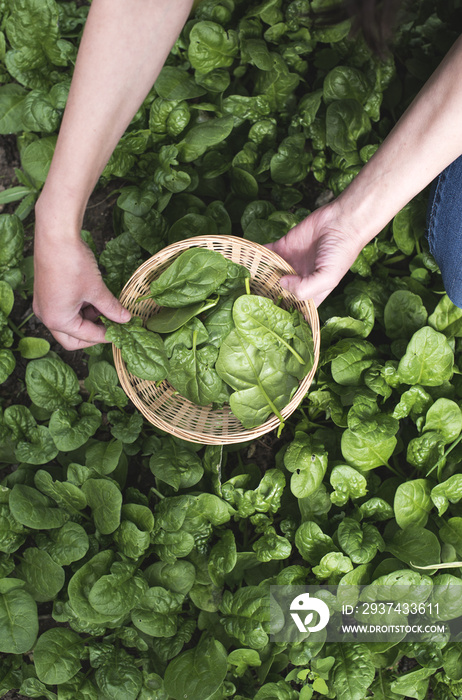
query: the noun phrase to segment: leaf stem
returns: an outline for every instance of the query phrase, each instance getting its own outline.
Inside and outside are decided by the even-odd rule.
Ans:
[[[24,335],[9,317],[8,318],[8,324],[13,331],[15,333],[21,338],[22,338],[26,337]]]
[[[21,328],[35,315],[34,312],[32,312],[17,326],[18,330]]]
[[[406,259],[408,257],[404,254],[398,254],[386,259],[382,261],[382,265],[386,266],[388,265],[392,265],[396,263]]]
[[[385,466],[393,473],[397,476],[401,478],[401,479],[404,478],[404,475],[394,467],[389,464],[389,462],[385,462],[384,465]]]
[[[166,497],[160,493],[156,488],[151,486],[150,490],[161,499],[163,499]]]
[[[453,449],[461,442],[462,438],[462,431],[459,436],[452,444],[443,454],[438,460],[434,466],[427,472],[426,477],[428,477],[434,470],[438,468],[440,464]]]

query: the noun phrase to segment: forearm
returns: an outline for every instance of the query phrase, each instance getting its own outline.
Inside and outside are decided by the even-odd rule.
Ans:
[[[462,153],[462,130],[459,117],[462,113],[462,39],[459,39],[375,154],[351,184],[336,200],[341,217],[356,229],[364,244],[370,240],[394,217],[397,212],[428,184],[448,165]]]
[[[77,222],[81,220],[88,199],[103,169],[120,138],[155,81],[191,9],[193,0],[93,0],[78,55],[70,91],[51,167],[37,207],[38,212],[45,210],[49,218],[52,208],[54,216],[59,217],[61,213]]]

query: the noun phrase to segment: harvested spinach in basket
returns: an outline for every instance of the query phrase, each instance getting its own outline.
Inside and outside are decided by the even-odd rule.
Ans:
[[[178,393],[197,405],[218,407],[229,404],[233,413],[247,429],[259,426],[273,413],[283,422],[281,411],[290,400],[313,363],[313,347],[311,329],[298,309],[285,310],[268,298],[250,293],[249,271],[243,266],[228,260],[221,253],[201,248],[192,248],[182,253],[150,286],[150,293],[139,299],[153,298],[160,307],[159,311],[149,318],[144,329],[140,318],[134,318],[127,324],[119,325],[104,319],[108,329],[106,337],[119,348],[129,371],[137,377],[159,381],[166,378]]]

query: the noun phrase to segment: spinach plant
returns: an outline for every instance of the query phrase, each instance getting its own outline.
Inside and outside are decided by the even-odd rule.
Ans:
[[[310,391],[281,434],[242,445],[193,445],[157,431],[132,408],[119,385],[107,344],[70,356],[55,345],[49,350],[29,313],[32,286],[31,209],[47,174],[89,4],[70,0],[0,0],[0,132],[9,163],[0,197],[0,450],[0,694],[55,700],[165,700],[170,699],[307,700],[324,697],[346,700],[405,698],[451,700],[461,697],[462,659],[459,640],[429,634],[416,643],[396,638],[385,644],[312,642],[274,643],[269,637],[269,585],[397,583],[440,605],[450,623],[460,610],[462,539],[462,401],[461,364],[462,312],[447,298],[424,236],[425,200],[418,196],[361,253],[341,286],[321,304],[321,363]],[[157,80],[108,162],[99,185],[116,198],[109,241],[83,234],[96,253],[107,283],[116,295],[139,264],[169,244],[197,234],[238,235],[262,243],[277,240],[321,202],[342,190],[370,157],[458,35],[460,9],[457,1],[408,3],[394,38],[393,55],[382,61],[369,52],[360,36],[351,37],[349,20],[327,27],[314,16],[332,3],[322,0],[202,0],[193,12]],[[246,281],[228,267],[218,292],[207,292],[192,316],[190,306],[165,314],[163,344],[168,362],[148,359],[146,331],[135,320],[130,341],[116,328],[108,330],[151,376],[167,375],[174,354],[207,349],[203,373],[208,376],[212,349],[244,414],[247,391],[262,417],[268,409],[265,393],[278,410],[305,368],[284,343],[265,331],[270,371],[265,375],[260,347],[240,342],[232,308]],[[278,320],[279,336],[307,363],[305,331],[294,314],[290,331]],[[262,322],[262,311],[250,308],[244,324]],[[280,386],[271,381],[285,368]]]

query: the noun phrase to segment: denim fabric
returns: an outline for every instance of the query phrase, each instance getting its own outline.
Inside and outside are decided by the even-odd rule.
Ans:
[[[427,214],[427,233],[430,251],[439,267],[441,272],[446,293],[454,304],[462,308],[462,156],[460,156],[443,171],[432,184],[430,192]]]

